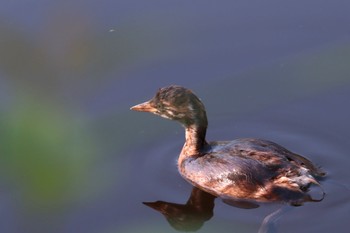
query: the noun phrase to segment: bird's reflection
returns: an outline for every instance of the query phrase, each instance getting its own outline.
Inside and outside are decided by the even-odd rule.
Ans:
[[[216,197],[199,189],[194,187],[188,200],[185,204],[180,204],[162,201],[150,202],[144,202],[142,203],[162,213],[172,227],[180,231],[195,231],[200,229],[204,222],[209,220],[213,215],[214,201]]]
[[[185,204],[172,203],[164,201],[148,202],[142,202],[147,206],[161,213],[173,228],[179,231],[196,231],[200,229],[205,222],[212,218],[213,214],[215,196],[214,196],[195,187],[193,187],[190,197]],[[259,229],[259,233],[263,233],[268,232],[275,227],[277,221],[284,213],[292,207],[289,205],[285,205],[265,217]],[[242,200],[237,200],[230,198],[221,197],[222,201],[227,204],[236,207],[246,209],[258,208],[259,206],[258,202],[253,202]],[[303,204],[303,202],[311,202],[322,201],[324,199],[315,200],[308,195],[296,203],[291,203],[292,206],[298,206]]]
[[[179,231],[195,231],[201,228],[205,221],[207,221],[213,216],[214,202],[216,197],[195,187],[193,187],[191,194],[186,204],[181,204],[162,201],[150,202],[144,202],[142,203],[154,209],[162,214],[167,220],[172,227]],[[225,203],[233,206],[246,209],[255,208],[260,206],[255,203],[246,201],[241,201],[229,199],[222,199]]]

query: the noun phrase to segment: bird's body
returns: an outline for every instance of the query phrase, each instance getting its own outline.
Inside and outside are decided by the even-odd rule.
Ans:
[[[193,185],[216,196],[235,199],[245,199],[259,201],[285,201],[295,204],[312,199],[307,193],[308,188],[312,183],[318,184],[315,177],[324,176],[324,172],[315,166],[307,159],[290,151],[275,143],[265,140],[248,138],[222,142],[207,142],[205,138],[207,125],[207,120],[204,105],[190,90],[179,86],[170,86],[159,90],[155,97],[149,101],[132,107],[133,110],[150,112],[163,117],[178,121],[186,128],[186,140],[178,160],[178,168],[181,175]]]
[[[245,139],[237,139],[232,141],[222,142],[213,142],[208,144],[198,158],[185,158],[179,161],[179,168],[180,172],[184,178],[194,185],[214,195],[218,196],[233,197],[239,199],[250,199],[262,201],[275,201],[289,199],[299,200],[312,182],[318,184],[313,175],[318,176],[324,174],[311,164],[311,162],[302,157],[287,150],[281,146],[269,141],[258,139],[247,138]],[[289,192],[290,195],[285,196]]]

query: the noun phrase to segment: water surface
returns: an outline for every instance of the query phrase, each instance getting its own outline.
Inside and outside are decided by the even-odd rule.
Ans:
[[[178,175],[176,161],[184,140],[183,129],[176,123],[153,116],[129,111],[130,106],[151,98],[159,87],[174,84],[182,85],[194,90],[206,105],[209,121],[208,140],[229,140],[242,137],[255,137],[271,140],[307,157],[327,171],[327,178],[322,182],[326,195],[324,201],[291,208],[281,214],[274,227],[268,229],[280,232],[348,232],[350,204],[350,157],[348,151],[350,131],[350,111],[348,104],[350,97],[350,17],[348,11],[350,3],[339,0],[330,2],[310,1],[233,1],[123,1],[18,1],[3,2],[0,12],[0,129],[0,188],[0,232],[81,232],[92,233],[177,232],[161,214],[141,203],[160,201],[185,204],[193,188]],[[213,216],[201,225],[197,232],[258,232],[265,217],[284,206],[279,204],[264,205],[255,209],[242,209],[233,207],[216,198]]]

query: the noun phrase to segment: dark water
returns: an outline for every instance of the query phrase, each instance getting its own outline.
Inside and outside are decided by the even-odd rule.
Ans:
[[[185,204],[193,188],[181,178],[177,171],[176,161],[184,140],[183,129],[177,124],[152,115],[128,111],[129,107],[152,97],[158,88],[171,84],[178,84],[191,88],[199,95],[206,106],[209,120],[208,140],[228,140],[243,137],[255,137],[271,140],[307,157],[327,171],[327,178],[321,182],[326,194],[324,201],[288,208],[280,204],[268,204],[255,209],[235,208],[216,198],[213,213],[205,216],[206,221],[197,232],[259,232],[314,232],[348,232],[350,208],[350,156],[348,151],[350,131],[350,21],[348,1],[219,1],[134,1],[9,1],[1,5],[0,14],[0,232],[78,232],[95,233],[176,232],[161,214],[141,203],[159,201]],[[262,222],[273,212],[277,213],[266,225]]]

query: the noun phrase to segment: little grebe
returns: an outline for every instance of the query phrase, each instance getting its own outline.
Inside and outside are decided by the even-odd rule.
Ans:
[[[315,166],[307,159],[290,151],[275,143],[265,140],[250,138],[219,142],[207,142],[205,138],[207,126],[207,120],[205,108],[199,98],[190,90],[180,86],[172,86],[161,88],[151,100],[132,107],[131,110],[153,113],[162,117],[180,122],[185,128],[185,134],[186,140],[178,159],[178,169],[182,176],[193,185],[213,195],[225,198],[252,200],[263,202],[274,201],[286,201],[296,205],[304,201],[312,201],[307,192],[311,183],[319,185],[314,177],[321,177],[326,174]]]

